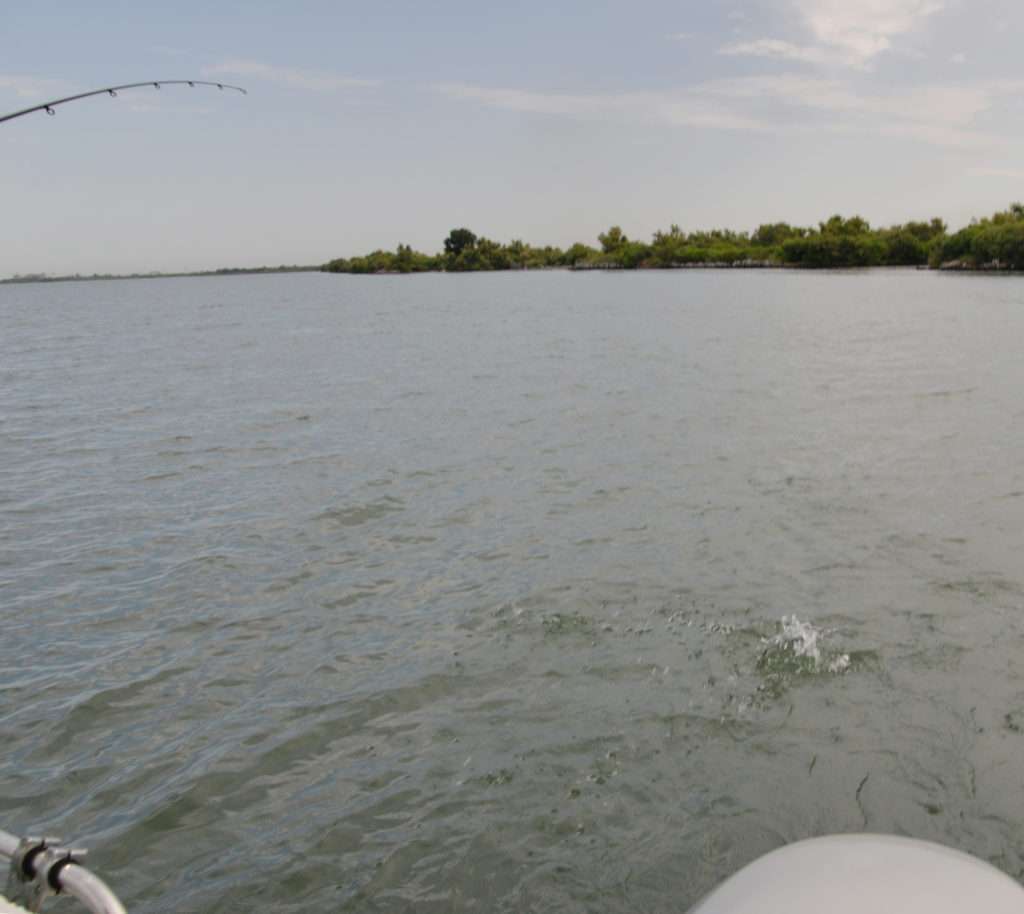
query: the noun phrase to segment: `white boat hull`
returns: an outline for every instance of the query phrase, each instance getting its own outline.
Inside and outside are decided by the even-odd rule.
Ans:
[[[777,850],[745,867],[697,905],[690,914],[911,914],[958,914],[975,911],[987,914],[1024,914],[1024,887],[990,865],[964,853],[933,844],[900,837],[869,835],[844,835],[807,840]]]

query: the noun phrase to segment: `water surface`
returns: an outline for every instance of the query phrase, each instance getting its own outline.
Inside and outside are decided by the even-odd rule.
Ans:
[[[0,725],[0,828],[68,835],[92,846],[92,864],[139,914],[169,912],[681,911],[745,862],[785,842],[829,832],[882,831],[946,842],[1024,876],[1024,398],[1024,280],[887,271],[821,274],[681,271],[662,273],[351,277],[314,274],[0,286]]]

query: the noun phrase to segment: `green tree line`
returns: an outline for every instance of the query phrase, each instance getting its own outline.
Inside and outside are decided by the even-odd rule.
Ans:
[[[452,229],[438,254],[424,254],[401,243],[394,252],[378,250],[367,255],[333,260],[323,267],[324,271],[369,274],[437,271],[458,272],[553,268],[600,269],[674,268],[696,265],[831,268],[887,266],[925,266],[966,269],[1024,269],[1024,204],[1014,204],[1006,210],[950,234],[941,218],[874,229],[864,218],[835,215],[814,227],[792,226],[784,222],[764,224],[751,233],[721,229],[686,232],[674,223],[667,231],[656,231],[650,242],[631,240],[618,225],[599,234],[596,247],[577,242],[565,250],[553,246],[537,247],[516,239],[504,245],[464,228]]]
[[[995,214],[991,217],[975,222],[952,235],[945,235],[932,246],[930,260],[933,266],[959,266],[970,269],[983,268],[987,266],[1018,270],[1024,269],[1024,205],[1015,202],[1008,210]]]

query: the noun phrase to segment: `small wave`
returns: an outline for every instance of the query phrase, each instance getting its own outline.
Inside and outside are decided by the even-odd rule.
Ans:
[[[404,509],[404,503],[402,499],[390,496],[385,496],[368,503],[342,507],[331,508],[320,513],[313,520],[339,527],[353,527],[377,520]]]
[[[951,389],[944,389],[921,392],[914,395],[918,399],[941,398],[946,398],[958,396],[966,396],[975,393],[978,388],[970,387],[971,388]]]

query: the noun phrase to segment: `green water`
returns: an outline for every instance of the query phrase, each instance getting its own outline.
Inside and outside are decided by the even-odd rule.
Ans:
[[[895,272],[827,274],[691,272],[383,277],[303,275],[0,287],[0,724],[0,828],[75,837],[135,914],[169,912],[681,911],[742,864],[787,841],[830,832],[879,831],[939,840],[987,859],[1017,878],[1024,874],[1024,463],[1024,280]]]

